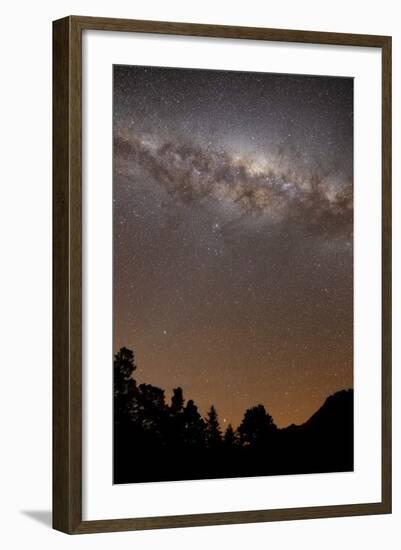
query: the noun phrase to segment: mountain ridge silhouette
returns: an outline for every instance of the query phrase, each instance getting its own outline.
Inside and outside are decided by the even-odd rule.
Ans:
[[[114,371],[114,443],[113,447],[114,483],[125,483],[283,475],[352,471],[354,462],[353,433],[353,389],[341,390],[327,397],[321,406],[303,424],[277,428],[271,416],[261,403],[245,410],[242,422],[236,430],[229,426],[224,434],[221,429],[216,408],[212,405],[205,418],[200,415],[198,408],[192,399],[185,400],[182,388],[174,388],[171,403],[166,403],[164,390],[150,384],[143,383],[138,385],[132,374],[137,369],[133,351],[123,347],[115,356]]]

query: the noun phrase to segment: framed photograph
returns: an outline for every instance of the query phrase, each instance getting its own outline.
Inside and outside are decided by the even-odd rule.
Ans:
[[[53,99],[54,264],[53,527],[69,534],[391,513],[391,37],[71,16],[54,22]]]

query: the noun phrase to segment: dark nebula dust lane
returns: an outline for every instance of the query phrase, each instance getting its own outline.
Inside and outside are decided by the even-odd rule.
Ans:
[[[213,402],[222,424],[238,425],[246,408],[262,402],[278,426],[304,422],[332,392],[353,386],[353,80],[349,78],[121,66],[114,66],[114,199],[113,208],[114,238],[114,349],[124,345],[135,350],[138,380],[165,388],[168,398],[173,387],[183,386],[185,398],[195,400],[204,415]]]

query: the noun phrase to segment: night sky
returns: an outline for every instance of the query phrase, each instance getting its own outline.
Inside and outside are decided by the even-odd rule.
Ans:
[[[353,386],[353,79],[347,78],[144,67],[114,66],[114,280],[114,351],[123,345],[134,350],[137,364],[136,379],[165,389],[168,402],[173,387],[183,386],[185,399],[193,399],[204,416],[213,402],[223,428],[230,422],[237,427],[246,408],[262,402],[278,426],[304,422],[335,391]]]

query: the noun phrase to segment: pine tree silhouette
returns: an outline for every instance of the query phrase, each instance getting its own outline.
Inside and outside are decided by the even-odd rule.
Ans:
[[[127,348],[123,347],[115,354],[114,361],[114,394],[115,396],[127,394],[134,384],[133,374],[137,367],[135,363],[135,359],[133,351],[132,351]]]
[[[213,404],[207,414],[206,423],[205,433],[207,446],[212,448],[218,446],[221,442],[221,431],[216,410]]]
[[[134,377],[137,367],[133,350],[123,347],[114,355],[113,376],[114,414],[113,450],[114,456],[114,483],[120,483],[188,479],[203,479],[210,478],[321,472],[351,471],[353,467],[353,390],[341,391],[327,398],[325,402],[308,421],[301,425],[278,429],[271,416],[262,404],[247,409],[237,430],[230,424],[222,435],[216,408],[212,404],[204,420],[192,398],[185,402],[182,387],[173,388],[170,404],[166,403],[165,390],[145,382],[138,385]]]
[[[137,403],[136,399],[137,389],[136,382],[132,376],[137,367],[135,363],[135,357],[133,351],[123,347],[115,355],[114,359],[113,378],[114,402],[114,424],[124,424],[133,419],[135,407]]]
[[[241,443],[246,446],[259,446],[267,443],[271,434],[274,433],[277,428],[273,421],[272,417],[267,413],[263,405],[259,404],[257,406],[247,409],[244,415],[244,417],[238,429]]]
[[[183,391],[181,387],[178,387],[173,389],[173,395],[171,401],[170,411],[174,414],[182,412],[184,404]]]
[[[224,442],[227,447],[232,447],[237,444],[238,440],[237,439],[237,435],[232,426],[230,422],[227,427],[226,431],[224,435]]]
[[[184,441],[187,445],[194,446],[200,446],[204,445],[205,441],[205,425],[196,405],[192,399],[187,402],[185,407],[183,416],[184,420]]]

